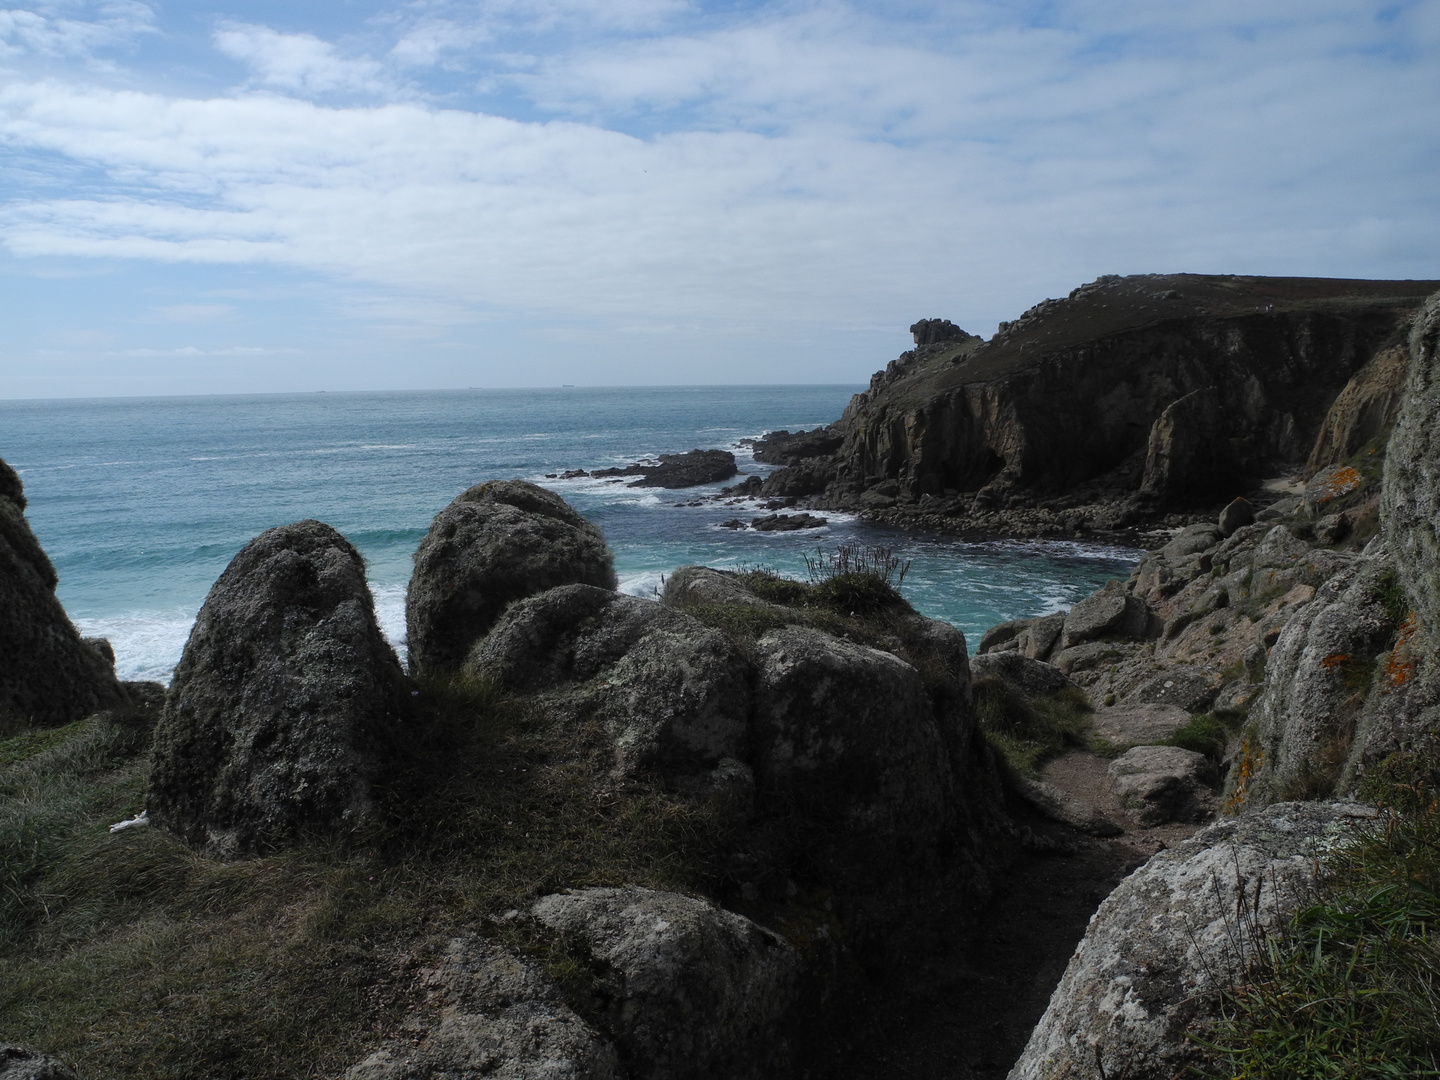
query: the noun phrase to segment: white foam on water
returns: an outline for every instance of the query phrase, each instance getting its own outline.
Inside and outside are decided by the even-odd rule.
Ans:
[[[372,581],[370,585],[374,601],[377,620],[384,636],[396,650],[402,664],[407,662],[405,604],[406,584],[378,584]]]
[[[180,658],[194,622],[194,613],[173,609],[166,611],[142,611],[112,617],[74,619],[75,625],[84,636],[108,638],[115,653],[117,677],[128,681],[158,681],[168,684],[175,666]]]
[[[619,580],[618,591],[624,594],[658,601],[661,592],[667,575],[657,571],[645,571],[641,573]]]

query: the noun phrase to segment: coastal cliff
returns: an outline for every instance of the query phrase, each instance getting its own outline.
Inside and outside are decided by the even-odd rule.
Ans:
[[[1440,282],[1181,275],[1104,276],[1059,299],[1044,300],[986,340],[968,334],[916,346],[876,375],[835,424],[802,442],[790,437],[756,457],[786,465],[765,481],[765,494],[798,497],[813,507],[860,510],[879,520],[925,527],[1035,535],[1123,529],[1165,520],[1166,516],[1220,505],[1269,477],[1318,469],[1348,456],[1392,425],[1403,375],[1404,337],[1415,310]]]

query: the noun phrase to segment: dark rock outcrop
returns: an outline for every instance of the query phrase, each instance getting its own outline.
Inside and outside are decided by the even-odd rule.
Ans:
[[[919,320],[909,328],[916,346],[922,346],[968,340],[973,337],[947,319],[932,318]]]
[[[647,768],[669,777],[696,776],[745,753],[751,698],[747,666],[726,637],[681,612],[650,601],[584,585],[571,585],[552,590],[513,605],[466,659],[464,671],[516,692],[544,693],[548,707],[603,722],[613,740],[616,767],[624,774]]]
[[[0,460],[0,609],[4,614],[0,619],[0,722],[56,726],[122,703],[123,693],[113,671],[113,652],[109,661],[79,635],[56,596],[57,574],[24,516],[26,502],[19,476],[8,464]]]
[[[18,1046],[0,1043],[0,1080],[77,1080],[75,1073],[61,1062],[52,1057],[30,1051]]]
[[[642,477],[628,486],[678,489],[720,482],[736,475],[738,471],[733,452],[716,449],[697,449],[679,454],[660,454],[657,461],[635,463],[625,467],[593,470],[590,475],[595,478]]]
[[[786,430],[772,431],[755,440],[753,451],[755,460],[762,463],[780,465],[792,465],[803,460],[833,454],[843,442],[843,434],[833,426],[792,433]]]
[[[511,602],[563,585],[584,584],[612,590],[616,584],[612,556],[599,530],[552,492],[523,481],[494,481],[468,488],[437,515],[415,555],[415,567],[408,587],[406,612],[408,653],[411,671],[420,675],[453,673]]]
[[[825,527],[828,523],[827,519],[806,513],[794,514],[773,514],[765,517],[753,519],[750,525],[753,530],[765,532],[776,532],[798,531]]]
[[[1050,534],[1124,529],[1184,509],[1218,511],[1221,501],[1246,492],[1254,479],[1335,463],[1349,444],[1384,421],[1390,407],[1379,355],[1399,343],[1414,311],[1438,283],[1152,275],[1104,278],[1035,307],[985,342],[973,339],[918,346],[879,373],[834,426],[845,439],[831,459],[809,458],[769,477],[766,492],[810,497],[812,507],[861,510],[882,520],[1007,533]],[[1338,396],[1372,360],[1377,365],[1357,382],[1335,416],[1326,420]]]
[[[209,591],[174,674],[162,720],[156,730],[148,807],[151,820],[207,854],[223,858],[263,850],[311,833],[342,836],[364,822],[370,809],[370,782],[377,769],[377,741],[399,718],[406,690],[398,659],[378,628],[360,554],[339,532],[315,520],[269,529],[244,547]]]
[[[1008,1080],[1089,1080],[1097,1076],[1123,1076],[1130,1080],[1168,1080],[1203,1062],[1203,1049],[1186,1035],[1218,1005],[1212,993],[1241,972],[1263,937],[1237,924],[1237,909],[1257,928],[1273,927],[1299,898],[1314,872],[1316,856],[1357,821],[1374,815],[1370,808],[1340,804],[1286,803],[1237,819],[1220,821],[1176,846],[1162,851],[1124,881],[1101,905]]]
[[[782,937],[737,914],[695,898],[643,888],[586,888],[541,898],[530,910],[539,923],[582,940],[600,968],[608,1002],[604,1020],[636,1080],[707,1080],[714,1077],[757,1080],[784,1074],[790,1061],[781,1023],[796,999],[802,966],[798,952]]]

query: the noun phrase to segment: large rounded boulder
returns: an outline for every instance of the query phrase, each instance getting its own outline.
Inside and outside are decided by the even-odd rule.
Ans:
[[[6,463],[0,460],[0,612],[0,707],[0,722],[55,727],[120,703],[124,693],[116,680],[111,659],[83,639],[70,620],[55,593],[58,577],[24,515],[26,501],[19,475]]]
[[[831,820],[837,829],[855,838],[868,837],[883,844],[926,844],[942,830],[951,814],[952,787],[947,742],[924,681],[914,667],[893,655],[805,627],[786,627],[766,633],[757,644],[758,681],[753,738],[758,790],[762,802],[774,810],[797,810],[811,817]]]
[[[164,715],[156,733],[149,805],[151,819],[207,854],[223,857],[264,850],[310,834],[343,835],[363,823],[368,813],[379,740],[399,718],[405,690],[398,658],[379,631],[360,553],[331,526],[310,520],[268,530],[244,547],[214,585],[200,611],[168,693]]]
[[[510,603],[563,585],[584,584],[612,590],[616,586],[613,558],[599,530],[553,493],[525,481],[494,481],[468,488],[436,516],[416,555],[407,597],[407,631],[410,668],[417,676],[456,672],[477,640],[486,634]]]
[[[667,775],[695,775],[744,754],[751,697],[746,663],[726,637],[687,615],[656,603],[585,585],[560,587],[512,605],[485,638],[476,644],[464,666],[466,675],[488,679],[507,691],[546,694],[549,705],[593,717],[604,723],[615,746],[616,764],[622,773],[646,768]]]

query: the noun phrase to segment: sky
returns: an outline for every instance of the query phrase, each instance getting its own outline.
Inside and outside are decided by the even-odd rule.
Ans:
[[[56,0],[0,11],[0,398],[519,386],[859,382],[907,347],[912,321],[941,316],[984,336],[1035,303],[1106,273],[1185,272],[1440,279],[1440,0],[961,0],[876,3],[649,0],[451,0],[216,3]]]

